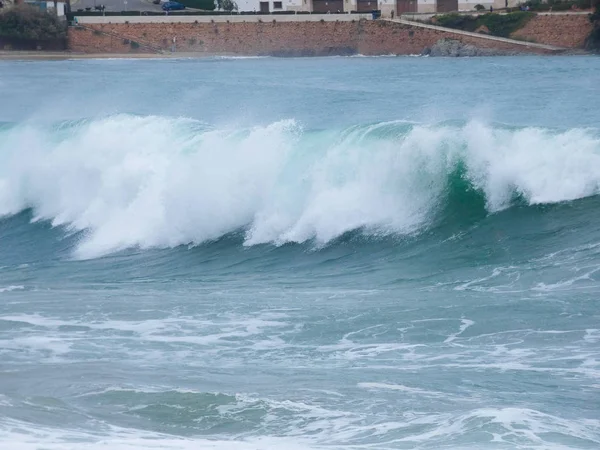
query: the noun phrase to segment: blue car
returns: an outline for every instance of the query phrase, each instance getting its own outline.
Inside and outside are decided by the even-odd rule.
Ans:
[[[183,10],[186,8],[185,5],[175,1],[168,1],[162,5],[162,10],[166,11],[179,10]]]

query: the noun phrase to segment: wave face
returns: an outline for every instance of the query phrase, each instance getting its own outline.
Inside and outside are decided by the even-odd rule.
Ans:
[[[405,122],[384,122],[341,129],[307,130],[292,119],[244,129],[217,129],[191,119],[150,116],[117,115],[100,119],[65,122],[52,126],[3,124],[0,129],[0,216],[10,216],[31,208],[34,221],[46,220],[71,232],[82,232],[75,250],[76,258],[93,258],[128,248],[166,248],[214,241],[232,232],[243,231],[243,245],[309,243],[321,247],[352,231],[371,237],[414,235],[456,219],[466,225],[471,219],[518,205],[552,204],[596,195],[600,188],[600,137],[595,130],[575,129],[566,130],[493,126],[478,122],[423,125]]]

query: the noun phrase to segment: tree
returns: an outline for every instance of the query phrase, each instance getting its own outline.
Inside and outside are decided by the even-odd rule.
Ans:
[[[228,12],[237,11],[238,7],[237,3],[233,0],[217,0],[218,4],[220,1],[221,5],[222,6],[220,6],[223,10]]]
[[[66,34],[66,23],[59,20],[58,16],[49,14],[38,9],[27,5],[19,5],[0,13],[0,36],[27,39],[43,40],[48,39],[63,38]]]

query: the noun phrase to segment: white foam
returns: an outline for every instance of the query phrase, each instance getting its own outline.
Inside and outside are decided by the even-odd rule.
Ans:
[[[24,337],[17,337],[10,340],[3,340],[0,349],[5,350],[3,349],[21,350],[25,349],[31,351],[40,351],[49,352],[55,355],[61,355],[69,352],[72,344],[60,338],[56,338],[45,336],[26,336]]]
[[[20,285],[13,285],[9,286],[0,288],[0,293],[9,292],[17,290],[23,290],[24,288],[24,286]]]
[[[586,440],[589,445],[593,443],[600,444],[597,432],[600,421],[587,419],[579,420],[571,420],[530,409],[528,408],[481,408],[473,410],[459,416],[440,414],[434,428],[428,427],[427,431],[399,439],[398,442],[428,443],[430,448],[436,448],[436,443],[440,444],[445,443],[449,439],[463,434],[472,428],[487,429],[494,435],[493,441],[507,445],[512,448],[572,449],[578,447],[545,441],[544,436],[549,433],[577,439]],[[432,423],[427,418],[424,423]]]
[[[269,56],[229,56],[223,55],[225,56],[218,56],[212,57],[213,59],[228,60],[237,60],[256,59],[265,59],[272,58]],[[197,59],[198,58],[192,57],[191,60]]]
[[[354,128],[341,133],[306,134],[293,120],[242,130],[210,130],[193,120],[119,115],[57,130],[28,126],[3,131],[0,140],[3,162],[0,172],[0,215],[13,214],[32,206],[37,219],[46,219],[74,230],[88,230],[75,253],[82,258],[95,257],[130,247],[167,247],[204,242],[246,227],[246,245],[314,241],[323,245],[350,230],[364,229],[367,234],[412,233],[426,225],[446,193],[448,176],[462,160],[468,180],[485,194],[490,213],[508,207],[514,193],[519,193],[529,204],[558,202],[598,194],[600,185],[600,139],[590,131],[572,130],[560,133],[531,128],[517,130],[497,129],[475,122],[462,127],[416,126],[378,137],[385,124]]]
[[[447,393],[431,391],[418,388],[411,387],[399,384],[394,384],[374,382],[362,382],[358,383],[358,387],[366,389],[377,390],[387,390],[398,391],[410,394],[437,397],[447,397]]]
[[[573,285],[581,281],[594,281],[592,277],[593,274],[600,270],[600,267],[597,267],[592,270],[580,275],[555,283],[551,283],[547,284],[542,282],[538,283],[532,290],[543,291],[550,291],[563,290],[567,287],[571,291]]]
[[[284,448],[291,450],[305,450],[321,448],[308,444],[303,444],[298,438],[264,437],[250,438],[245,440],[233,439],[182,438],[156,433],[114,428],[109,434],[95,433],[87,433],[82,431],[47,429],[31,429],[27,424],[18,422],[11,424],[14,429],[0,429],[0,448],[14,450],[93,450],[100,449],[123,450],[148,450],[152,449],[169,450],[272,450]]]
[[[514,292],[513,284],[520,280],[521,275],[517,268],[519,267],[509,266],[507,267],[499,267],[493,268],[492,272],[490,275],[468,281],[468,282],[461,283],[454,288],[454,290],[462,291],[469,290],[483,292]],[[492,286],[486,286],[481,284],[500,278],[507,278],[510,282],[507,284],[496,284]]]
[[[12,404],[8,397],[2,394],[0,394],[0,406],[12,406]]]
[[[448,338],[443,342],[446,343],[450,343],[457,339],[457,337],[461,335],[466,329],[475,324],[475,322],[471,320],[467,319],[461,319],[461,324],[457,333],[454,333],[448,336]]]
[[[0,316],[0,321],[15,322],[30,325],[26,336],[17,336],[1,341],[0,351],[42,351],[49,354],[52,360],[71,351],[81,340],[95,336],[119,336],[120,342],[125,343],[123,333],[136,342],[155,342],[204,347],[203,351],[217,352],[222,348],[240,345],[241,339],[248,348],[258,351],[280,350],[288,346],[278,335],[288,329],[289,324],[281,319],[288,317],[281,313],[274,314],[264,313],[264,316],[238,316],[230,315],[219,320],[189,317],[169,317],[139,321],[109,320],[89,320],[79,319],[65,320],[33,314],[20,314]],[[84,327],[85,334],[71,332],[59,329],[63,327]],[[181,357],[182,353],[170,349],[167,356],[161,353],[161,357]],[[151,352],[143,352],[142,357],[146,359],[154,359],[157,355]],[[136,350],[127,349],[132,358]]]
[[[0,320],[8,321],[25,323],[33,326],[44,327],[56,327],[64,325],[72,325],[73,322],[42,316],[38,314],[18,314],[14,315],[8,315],[0,316]]]
[[[591,343],[596,343],[600,341],[600,330],[598,329],[587,329],[586,328],[584,338],[583,336],[584,341]]]

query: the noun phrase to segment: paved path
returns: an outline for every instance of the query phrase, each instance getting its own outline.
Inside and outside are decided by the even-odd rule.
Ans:
[[[518,40],[488,35],[480,33],[471,32],[433,25],[401,19],[382,19],[389,21],[415,27],[430,29],[455,34],[469,36],[473,37],[518,45],[530,48],[535,48],[559,52],[568,50],[568,49],[561,47]]]

